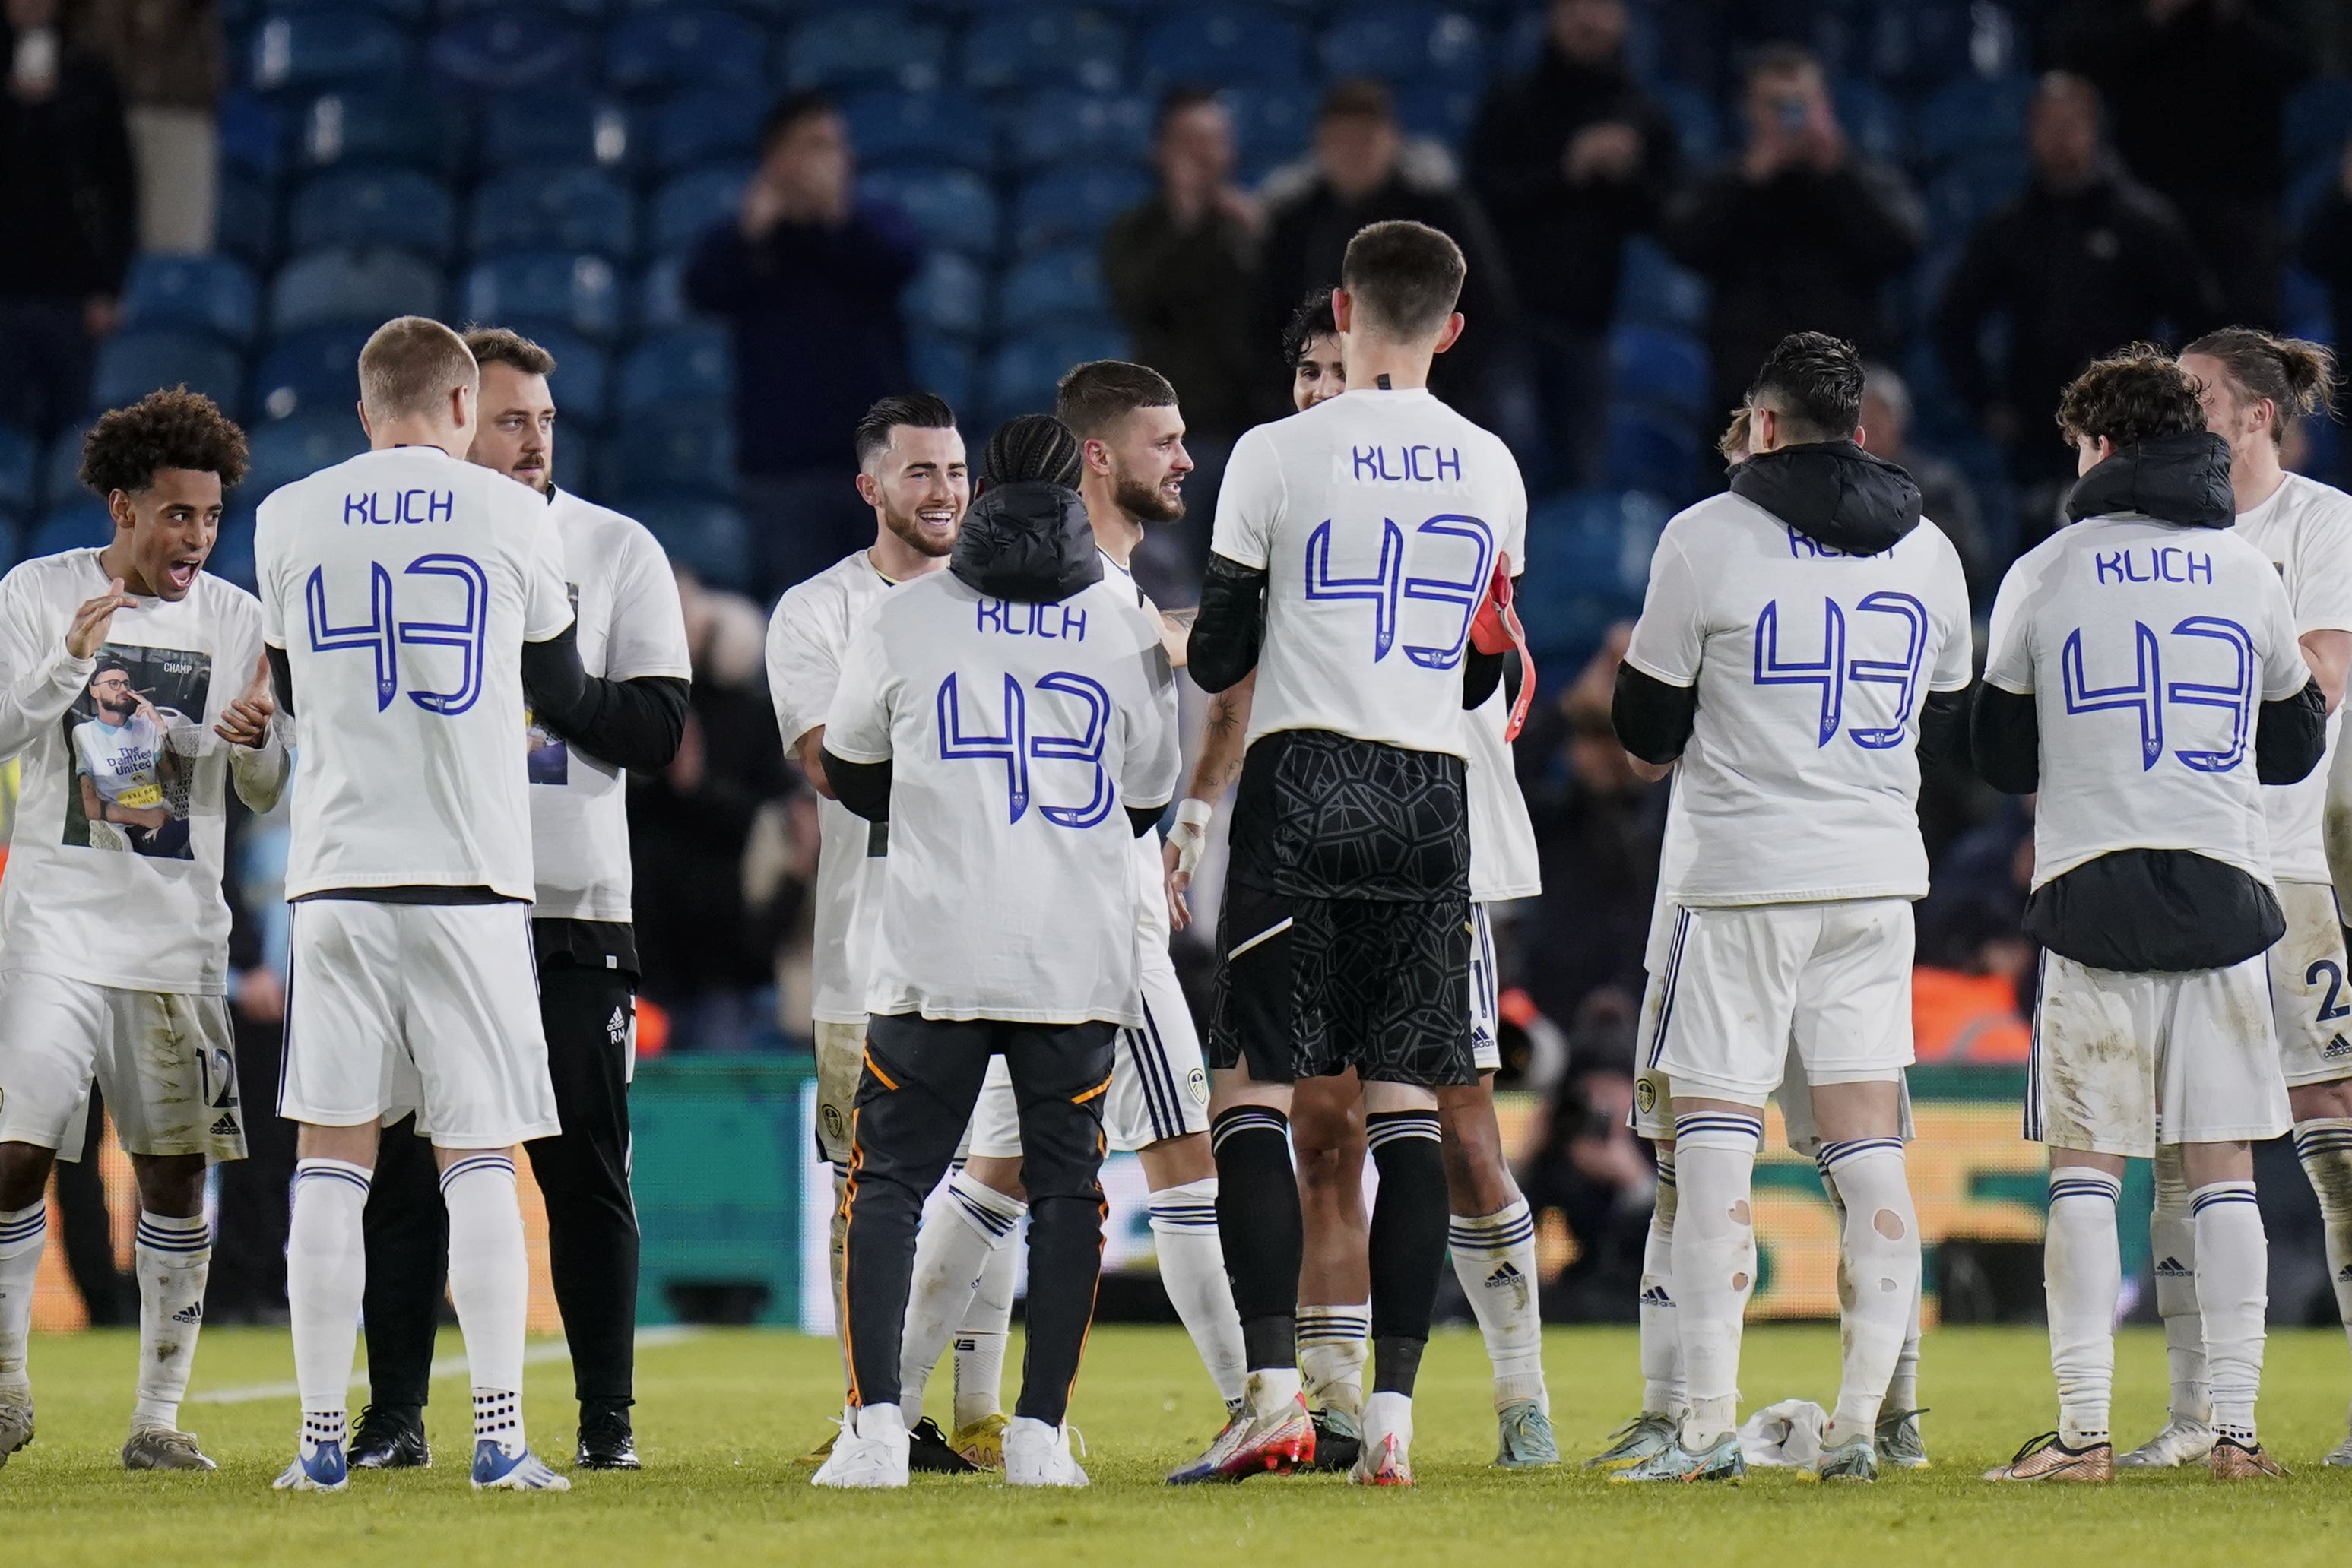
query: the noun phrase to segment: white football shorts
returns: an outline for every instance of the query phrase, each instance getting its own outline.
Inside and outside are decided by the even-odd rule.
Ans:
[[[202,1155],[214,1163],[245,1157],[246,1144],[231,1019],[222,997],[124,990],[44,974],[15,972],[0,975],[0,1142],[20,1142],[53,1150],[68,1161],[82,1158],[89,1090],[95,1080],[125,1152],[142,1155]]]
[[[1470,997],[1475,1068],[1482,1074],[1498,1071],[1502,1062],[1499,1045],[1499,973],[1487,904],[1474,901],[1470,906],[1472,918]]]
[[[2045,952],[2033,1030],[2023,1136],[2054,1147],[2130,1157],[2152,1157],[2159,1145],[2263,1140],[2283,1134],[2292,1124],[2285,1084],[2272,1024],[2265,959],[2261,956],[2225,968],[2143,975],[2098,969]]]
[[[2346,947],[2336,894],[2331,884],[2281,881],[2275,890],[2286,921],[2286,934],[2267,954],[2268,982],[2285,1083],[2294,1088],[2352,1078],[2352,984],[2347,984]]]
[[[866,1024],[814,1020],[816,1095],[816,1136],[819,1156],[845,1175],[850,1160],[855,1102],[863,1068],[866,1034]]]
[[[491,1149],[554,1134],[560,1130],[540,1014],[529,905],[515,901],[483,904],[406,904],[318,898],[293,905],[291,972],[279,1114],[315,1125],[354,1125],[417,1112],[417,1131],[446,1149]]]

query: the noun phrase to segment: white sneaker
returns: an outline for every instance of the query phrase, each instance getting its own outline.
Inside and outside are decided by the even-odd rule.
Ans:
[[[1089,1479],[1071,1453],[1072,1430],[1066,1425],[1049,1426],[1036,1419],[1015,1416],[1007,1428],[1004,1439],[1004,1485],[1012,1486],[1082,1488],[1089,1485]]]
[[[813,1479],[814,1485],[847,1489],[898,1489],[908,1486],[910,1436],[898,1406],[879,1405],[845,1408],[840,1432],[828,1456]]]
[[[2115,1464],[2117,1469],[2161,1469],[2177,1468],[2203,1461],[2215,1446],[2216,1433],[2207,1423],[2169,1415],[2163,1427],[2147,1442],[2130,1452],[2116,1456]]]

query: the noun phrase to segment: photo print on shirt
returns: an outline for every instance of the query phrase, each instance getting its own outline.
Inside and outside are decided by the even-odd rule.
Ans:
[[[569,784],[568,743],[544,727],[532,711],[526,709],[527,778],[530,784],[564,786]],[[581,592],[577,584],[566,582],[566,594],[576,623]]]
[[[63,836],[64,844],[180,860],[194,859],[190,833],[191,791],[204,743],[212,658],[203,652],[109,643],[100,648],[87,687],[63,717],[74,774],[74,787],[68,790]]]

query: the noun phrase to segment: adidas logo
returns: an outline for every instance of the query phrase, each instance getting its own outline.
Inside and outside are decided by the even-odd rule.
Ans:
[[[2158,1278],[2192,1279],[2195,1271],[2183,1264],[2176,1258],[2168,1255],[2156,1265],[2154,1271]]]
[[[1524,1275],[1510,1262],[1507,1260],[1485,1280],[1486,1287],[1491,1289],[1504,1289],[1518,1287],[1524,1283]]]
[[[2347,1042],[2341,1033],[2333,1035],[2321,1052],[2323,1060],[2336,1060],[2352,1056],[2352,1042]]]
[[[607,1025],[609,1042],[616,1047],[625,1043],[627,1032],[627,1020],[623,1009],[617,1005],[614,1009]]]
[[[203,1319],[203,1307],[200,1301],[191,1303],[173,1315],[172,1322],[189,1324],[200,1324]]]
[[[226,1113],[210,1126],[210,1135],[219,1136],[235,1135],[240,1133],[240,1127],[233,1113]]]
[[[1663,1285],[1654,1284],[1643,1290],[1639,1299],[1641,1305],[1673,1309],[1675,1304]]]

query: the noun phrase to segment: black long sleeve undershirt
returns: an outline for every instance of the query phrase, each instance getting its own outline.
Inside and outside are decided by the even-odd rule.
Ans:
[[[1676,686],[1653,677],[1627,664],[1620,664],[1612,692],[1612,722],[1620,742],[1634,758],[1661,768],[1679,758],[1692,734],[1697,706],[1696,686]]]
[[[1264,635],[1265,570],[1244,566],[1213,553],[1207,565],[1197,617],[1188,639],[1187,669],[1193,681],[1213,695],[1230,689],[1257,666]]]
[[[2325,695],[2314,678],[2292,697],[2262,704],[2257,721],[2255,754],[2258,779],[2263,785],[2288,785],[2303,781],[2317,765],[2326,753],[2327,716]]]
[[[2022,795],[2039,790],[2039,731],[2037,702],[2032,694],[2014,694],[1990,684],[1979,683],[1970,725],[1970,751],[1975,770],[1988,784],[2005,793]]]
[[[690,695],[689,682],[673,676],[620,680],[587,675],[577,653],[576,624],[551,640],[523,644],[521,659],[525,695],[539,723],[586,753],[624,768],[648,771],[660,768],[674,758],[680,745]]]
[[[851,762],[826,749],[822,749],[822,767],[839,803],[866,821],[887,821],[892,781],[892,762],[887,759],[875,763]]]
[[[1921,706],[1917,756],[1925,763],[1951,763],[1966,769],[1970,764],[1970,720],[1973,706],[1972,688],[1964,688],[1954,692],[1928,692]]]

